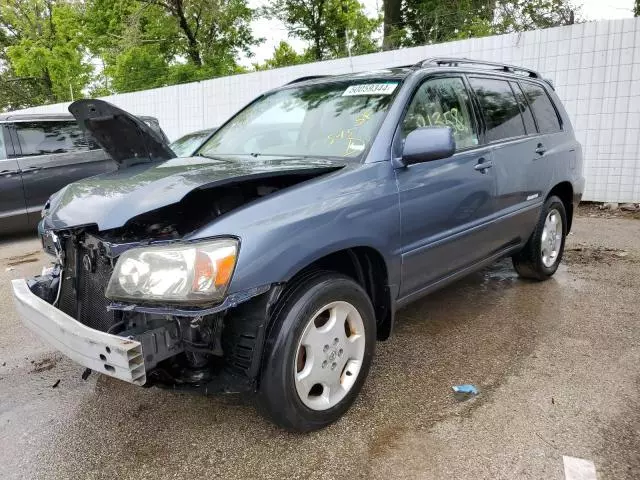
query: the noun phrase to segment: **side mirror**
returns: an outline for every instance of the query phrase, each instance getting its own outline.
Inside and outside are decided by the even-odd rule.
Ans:
[[[407,135],[403,146],[402,161],[404,165],[426,162],[446,158],[452,156],[455,151],[455,140],[453,136],[453,130],[449,127],[423,127],[414,130]]]

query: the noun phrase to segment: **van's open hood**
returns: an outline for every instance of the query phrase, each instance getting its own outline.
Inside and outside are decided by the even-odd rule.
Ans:
[[[69,110],[73,115],[83,130],[92,136],[99,145],[119,164],[119,168],[124,168],[136,164],[168,160],[176,156],[165,140],[141,120],[125,111],[109,103],[102,100],[85,99],[76,101],[69,106]]]

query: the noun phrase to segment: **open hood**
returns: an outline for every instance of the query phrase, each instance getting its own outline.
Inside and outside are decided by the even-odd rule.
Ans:
[[[69,106],[69,110],[84,131],[94,139],[118,164],[121,169],[135,164],[162,161],[177,157],[164,139],[143,121],[123,110],[103,100],[86,99],[75,101]]]

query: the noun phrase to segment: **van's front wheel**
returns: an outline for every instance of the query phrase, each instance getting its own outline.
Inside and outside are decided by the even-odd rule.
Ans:
[[[521,277],[539,280],[546,280],[554,274],[558,267],[563,255],[567,226],[566,211],[563,203],[557,196],[551,196],[545,203],[542,209],[541,214],[535,229],[524,248],[513,257],[513,266]]]
[[[258,393],[258,403],[261,410],[277,424],[290,430],[309,431],[324,427],[340,418],[352,404],[367,376],[375,348],[376,326],[373,308],[367,294],[356,282],[345,276],[332,273],[323,273],[313,276],[304,281],[285,297],[284,304],[274,321],[266,346],[266,355]]]

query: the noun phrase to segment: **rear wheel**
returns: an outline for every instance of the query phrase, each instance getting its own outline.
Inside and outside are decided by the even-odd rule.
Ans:
[[[513,257],[513,265],[520,276],[538,280],[546,280],[556,272],[563,255],[567,226],[566,211],[563,203],[557,196],[551,196],[545,203],[535,229],[524,248]]]
[[[376,329],[373,307],[365,291],[352,279],[336,273],[320,273],[309,278],[287,295],[276,318],[267,342],[266,356],[258,394],[258,403],[262,411],[277,424],[290,430],[309,431],[324,427],[340,418],[352,404],[366,378],[372,359],[375,347]]]

